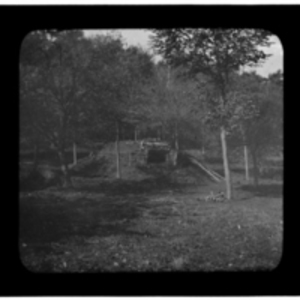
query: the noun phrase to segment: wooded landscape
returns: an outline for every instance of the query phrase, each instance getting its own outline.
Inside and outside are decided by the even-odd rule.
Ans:
[[[283,74],[281,70],[263,77],[254,72],[241,72],[243,66],[256,66],[265,62],[269,56],[262,49],[271,45],[272,34],[263,30],[245,29],[187,29],[153,29],[150,44],[155,55],[160,55],[163,59],[156,61],[151,53],[140,47],[126,45],[122,37],[109,33],[86,38],[83,30],[44,30],[31,32],[24,38],[20,52],[19,72],[20,76],[20,211],[20,253],[23,265],[33,272],[195,271],[254,270],[274,269],[279,263],[282,251],[283,93]]]

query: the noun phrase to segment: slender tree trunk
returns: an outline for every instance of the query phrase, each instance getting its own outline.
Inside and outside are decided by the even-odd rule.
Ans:
[[[205,155],[205,151],[204,142],[205,144],[204,137],[204,121],[202,121],[201,132],[202,151],[201,151],[203,156]]]
[[[121,178],[120,163],[120,159],[119,142],[119,124],[117,120],[116,125],[116,178]]]
[[[165,138],[164,133],[164,128],[162,124],[161,128],[160,133],[161,131],[161,137],[160,135],[162,142]]]
[[[228,200],[231,200],[232,196],[232,191],[231,182],[229,165],[228,158],[227,150],[226,135],[226,131],[224,127],[225,126],[221,126],[220,131],[221,141],[222,149],[223,161],[225,177],[226,187],[226,196]]]
[[[253,163],[253,174],[254,182],[254,186],[257,187],[259,186],[259,174],[258,169],[257,154],[255,150],[251,151]]]
[[[77,165],[77,146],[75,142],[73,144],[73,165]]]
[[[70,176],[68,169],[68,168],[65,157],[65,153],[64,149],[60,149],[58,152],[59,157],[60,159],[62,175],[62,186],[66,188],[72,186],[72,184]]]
[[[248,153],[248,149],[247,145],[244,145],[244,155],[245,171],[245,178],[248,183],[249,180],[249,168]]]
[[[68,166],[65,155],[66,129],[66,124],[65,115],[64,113],[61,117],[60,121],[61,127],[61,131],[59,136],[58,147],[58,155],[60,160],[62,175],[62,185],[64,188],[72,186],[72,182],[70,176],[68,168]]]
[[[178,134],[178,125],[176,122],[175,131],[175,148],[178,152],[179,151],[179,147]]]
[[[202,146],[202,150],[201,150],[203,157],[205,154],[205,148],[203,144]]]
[[[134,134],[134,138],[136,143],[138,143],[138,139],[139,129],[137,124],[135,127]]]
[[[244,158],[245,174],[245,178],[248,183],[250,179],[249,172],[249,168],[248,151],[247,140],[245,131],[242,125],[240,127],[243,139],[244,144],[243,149],[244,147]]]
[[[174,156],[173,165],[176,166],[177,164],[177,160],[179,149],[178,133],[178,124],[176,121],[175,126],[175,131],[174,135],[175,143],[175,149]]]
[[[167,77],[166,88],[168,89],[170,85],[170,77],[171,73],[170,75],[171,71],[171,68],[169,64],[167,67]]]

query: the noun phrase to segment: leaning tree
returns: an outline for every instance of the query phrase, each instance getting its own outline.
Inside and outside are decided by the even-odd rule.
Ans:
[[[239,70],[241,66],[254,66],[265,60],[269,56],[258,46],[269,46],[271,33],[262,30],[248,29],[173,29],[153,30],[152,43],[153,47],[157,53],[162,55],[171,64],[176,66],[180,65],[184,65],[190,75],[195,76],[200,73],[204,74],[210,81],[216,91],[214,97],[210,97],[216,110],[211,114],[220,131],[224,169],[226,184],[226,195],[228,199],[232,199],[232,192],[227,150],[226,136],[229,128],[228,123],[232,116],[228,113],[231,100],[229,97],[231,73]]]

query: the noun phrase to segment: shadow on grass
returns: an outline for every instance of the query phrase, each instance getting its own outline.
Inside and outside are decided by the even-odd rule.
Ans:
[[[149,195],[165,191],[173,190],[174,191],[180,191],[183,187],[172,181],[166,176],[158,176],[160,177],[146,178],[142,179],[138,181],[136,180],[125,180],[121,179],[117,180],[99,182],[96,186],[91,186],[87,187],[83,186],[78,189],[91,192],[97,192],[105,194],[107,196],[120,196],[141,195]]]
[[[187,185],[174,180],[174,175],[177,171],[181,172],[184,168],[169,166],[162,164],[145,165],[137,167],[141,173],[140,177],[136,180],[101,180],[101,176],[91,187],[90,181],[83,179],[96,172],[102,172],[107,165],[105,159],[99,161],[98,166],[87,166],[80,171],[84,177],[80,180],[84,180],[76,187],[69,191],[72,193],[83,193],[81,198],[70,201],[50,194],[41,198],[35,197],[21,200],[20,211],[20,238],[26,241],[42,244],[76,236],[84,237],[97,236],[107,236],[115,234],[130,235],[134,234],[139,235],[150,234],[143,232],[134,232],[129,227],[135,219],[139,218],[145,209],[151,205],[160,206],[169,205],[165,203],[150,203],[149,196],[155,194],[166,193],[170,191],[177,192],[182,192]],[[93,197],[84,196],[86,192]],[[191,177],[195,176],[189,173]],[[62,195],[68,191],[62,192]]]
[[[101,197],[99,194],[99,201],[92,199],[80,199],[70,202],[65,200],[51,199],[52,204],[46,203],[45,199],[27,198],[25,203],[20,204],[20,239],[28,243],[41,244],[53,242],[74,237],[79,237],[86,238],[94,236],[108,236],[116,234],[129,235],[139,235],[150,234],[143,232],[143,233],[130,230],[129,227],[135,219],[139,217],[144,208],[148,206],[149,198],[138,196],[124,197]]]
[[[256,187],[253,185],[244,185],[240,187],[243,190],[251,193],[257,196],[266,197],[281,197],[283,192],[283,188],[282,184],[278,183],[275,183],[271,184],[261,184],[257,187]]]
[[[70,201],[50,194],[39,199],[38,196],[34,197],[28,197],[20,201],[20,238],[25,241],[37,244],[43,244],[77,236],[83,237],[100,236],[108,236],[116,234],[129,235],[150,235],[146,232],[136,232],[129,228],[133,221],[141,216],[145,208],[150,207],[149,195],[166,191],[181,191],[181,186],[173,182],[165,169],[166,174],[157,170],[157,168],[151,168],[155,176],[148,178],[144,178],[138,181],[128,180],[99,180],[95,186],[89,186],[84,182],[79,186],[71,190],[71,192],[83,192],[82,198]],[[85,192],[94,196],[91,198],[84,196]],[[164,204],[154,204],[159,206]]]

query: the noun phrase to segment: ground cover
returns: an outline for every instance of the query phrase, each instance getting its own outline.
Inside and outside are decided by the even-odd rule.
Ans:
[[[282,252],[283,228],[282,179],[271,177],[262,178],[259,189],[254,189],[252,185],[244,181],[241,166],[234,166],[238,171],[233,172],[234,197],[233,201],[217,202],[204,201],[206,195],[224,190],[224,183],[213,183],[202,174],[187,166],[174,168],[163,165],[144,166],[130,165],[126,161],[123,165],[123,179],[119,180],[112,179],[113,171],[107,176],[87,176],[89,172],[73,174],[74,187],[69,189],[53,187],[37,191],[20,191],[19,211],[20,221],[19,247],[22,264],[29,270],[36,272],[91,272],[198,271],[230,271],[267,270],[274,269],[279,264]],[[216,171],[221,170],[221,164],[213,161],[209,166]]]

